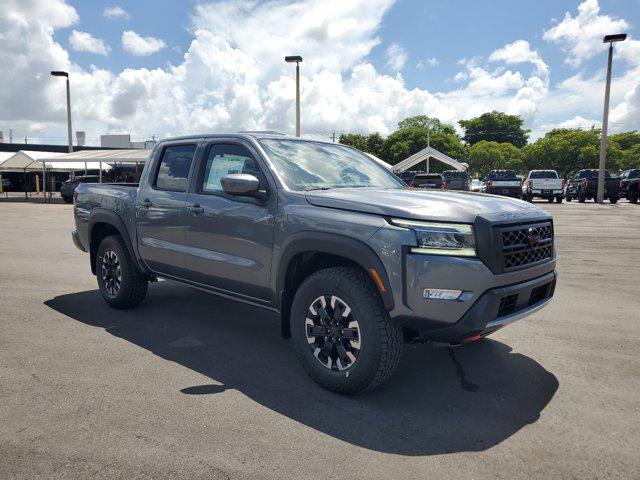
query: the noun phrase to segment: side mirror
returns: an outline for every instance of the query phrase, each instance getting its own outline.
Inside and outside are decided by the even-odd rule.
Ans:
[[[222,177],[220,181],[224,192],[230,195],[237,196],[246,196],[262,200],[266,199],[266,193],[264,190],[260,190],[260,183],[259,179],[252,175],[248,174],[229,174]]]

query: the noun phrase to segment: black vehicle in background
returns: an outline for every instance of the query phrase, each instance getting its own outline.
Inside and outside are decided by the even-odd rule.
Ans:
[[[568,202],[576,198],[580,203],[584,203],[588,199],[597,200],[598,169],[583,169],[570,176],[566,186],[565,200]],[[605,170],[604,198],[609,200],[613,204],[617,203],[621,195],[619,177],[613,177],[608,170]]]
[[[60,191],[61,195],[63,199],[66,203],[73,203],[73,194],[77,186],[81,183],[99,183],[99,175],[87,175],[85,176],[79,176],[70,179],[63,182]]]
[[[405,171],[400,173],[401,180],[410,187],[428,189],[439,189],[443,188],[443,177],[439,174],[410,171]]]
[[[443,188],[449,190],[457,190],[468,191],[470,186],[471,181],[470,177],[467,172],[462,171],[452,170],[447,170],[442,173],[443,184]]]
[[[518,177],[515,171],[511,170],[493,170],[488,172],[484,180],[485,180],[486,186],[484,190],[485,193],[499,195],[507,196],[515,198],[521,198],[522,192],[521,188],[522,182]]]
[[[640,169],[632,169],[621,172],[620,177],[620,193],[621,197],[627,198],[630,203],[637,204],[640,197]]]

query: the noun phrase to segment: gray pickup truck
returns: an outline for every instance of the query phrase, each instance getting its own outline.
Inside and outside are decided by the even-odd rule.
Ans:
[[[292,338],[297,355],[309,375],[323,387],[343,393],[364,391],[382,383],[397,367],[404,342],[432,342],[457,345],[475,341],[542,308],[552,299],[556,282],[553,225],[551,216],[527,202],[482,194],[411,189],[374,159],[352,148],[338,144],[273,135],[243,134],[190,136],[162,141],[154,148],[138,185],[80,184],[74,194],[75,230],[72,235],[77,248],[90,253],[91,267],[105,301],[114,308],[132,308],[144,300],[149,282],[161,277],[279,313],[282,336]]]

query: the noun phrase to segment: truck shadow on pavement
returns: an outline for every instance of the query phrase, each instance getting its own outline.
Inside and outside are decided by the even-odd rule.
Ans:
[[[136,309],[128,311],[111,310],[103,301],[97,290],[61,295],[45,302],[47,306],[82,323],[102,328],[110,334],[146,349],[158,356],[198,372],[212,379],[215,383],[203,385],[184,385],[183,394],[210,395],[236,389],[258,403],[293,420],[345,442],[375,451],[413,456],[485,450],[503,441],[527,425],[535,422],[558,389],[558,379],[532,359],[512,351],[509,346],[489,339],[457,349],[435,348],[426,345],[406,346],[401,366],[394,377],[378,389],[356,396],[341,396],[320,388],[308,377],[296,360],[291,341],[279,338],[279,319],[275,314],[166,282],[151,285],[147,299]]]

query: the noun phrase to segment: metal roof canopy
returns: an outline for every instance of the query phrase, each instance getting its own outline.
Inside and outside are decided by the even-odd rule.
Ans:
[[[19,151],[13,153],[0,164],[0,172],[41,172],[44,165],[48,171],[66,172],[84,170],[85,168],[85,163],[71,162],[59,160],[64,154],[55,152],[29,151]],[[86,169],[99,169],[101,166],[99,162],[93,161],[86,163]],[[112,168],[106,163],[101,169],[108,170]]]
[[[413,166],[429,158],[433,158],[453,167],[457,170],[462,171],[466,170],[468,168],[468,164],[462,163],[431,147],[426,147],[426,148],[412,155],[406,159],[393,166],[392,168],[394,172],[401,172],[407,170]]]
[[[123,149],[121,150],[89,150],[77,151],[72,153],[64,154],[58,156],[54,154],[47,158],[42,158],[45,162],[53,164],[59,162],[74,162],[78,163],[91,162],[116,163],[145,163],[149,158],[152,149]]]

